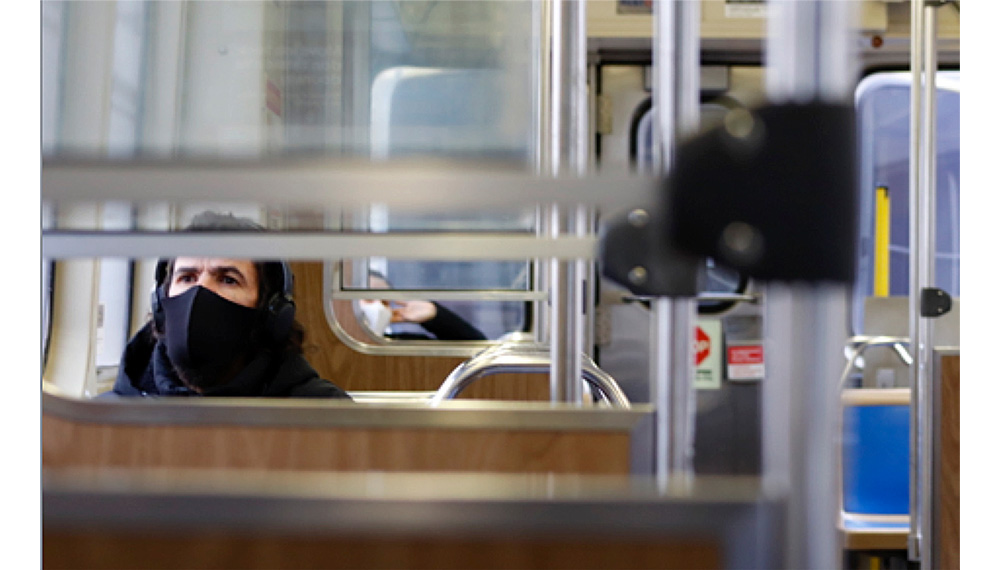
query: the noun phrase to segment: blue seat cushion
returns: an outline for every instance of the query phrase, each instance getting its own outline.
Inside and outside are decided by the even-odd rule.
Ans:
[[[847,406],[844,410],[843,474],[844,488],[844,511],[848,513],[894,515],[909,515],[909,405],[875,405],[871,406]]]

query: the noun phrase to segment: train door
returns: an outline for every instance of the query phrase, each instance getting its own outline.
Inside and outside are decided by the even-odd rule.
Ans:
[[[707,260],[702,273],[697,325],[691,340],[695,344],[697,406],[694,465],[697,474],[759,474],[761,466],[760,419],[761,383],[764,377],[762,311],[759,295],[745,276]],[[592,75],[596,77],[595,158],[598,170],[650,172],[652,151],[652,105],[649,62],[633,57],[632,61],[617,59],[598,64]],[[597,350],[600,365],[618,380],[632,401],[649,402],[650,317],[649,300],[637,297],[606,280],[601,281],[600,323]],[[701,124],[708,127],[733,107],[749,105],[761,91],[762,69],[755,66],[708,65],[701,68]]]
[[[860,183],[860,226],[857,276],[851,307],[851,330],[858,344],[879,336],[905,339],[909,334],[910,234],[909,134],[911,75],[907,72],[881,72],[869,75],[858,86],[856,96],[858,115]],[[937,119],[936,128],[937,182],[935,217],[935,286],[948,293],[952,300],[952,309],[936,321],[935,332],[937,346],[959,346],[960,294],[960,71],[940,71],[937,78]],[[858,361],[856,373],[845,380],[851,387],[909,387],[908,362],[892,344],[867,348]]]

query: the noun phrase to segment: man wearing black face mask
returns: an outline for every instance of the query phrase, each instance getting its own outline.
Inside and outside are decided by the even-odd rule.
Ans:
[[[279,397],[316,397],[349,398],[346,392],[320,377],[302,356],[303,327],[294,319],[294,304],[291,299],[291,273],[285,263],[218,258],[179,257],[171,261],[161,261],[157,268],[157,288],[152,298],[153,318],[127,345],[112,393],[124,396],[182,395],[186,396]],[[206,212],[196,217],[188,230],[262,230],[250,220]]]

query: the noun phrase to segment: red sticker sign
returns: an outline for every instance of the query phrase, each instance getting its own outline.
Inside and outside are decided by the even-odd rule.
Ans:
[[[696,365],[701,365],[711,352],[711,342],[710,338],[700,326],[696,328],[695,343]]]
[[[758,345],[752,346],[732,346],[728,348],[728,357],[727,359],[730,364],[763,364],[763,347]]]
[[[764,378],[764,351],[762,345],[755,344],[753,345],[735,345],[727,347],[727,373],[730,380],[759,380]]]

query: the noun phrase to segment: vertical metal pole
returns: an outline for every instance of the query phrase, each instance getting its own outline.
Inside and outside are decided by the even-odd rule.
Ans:
[[[920,280],[919,236],[921,156],[921,125],[923,61],[923,0],[911,0],[911,42],[910,49],[911,77],[909,173],[910,250],[909,275],[909,327],[911,354],[914,364],[909,367],[911,394],[910,448],[910,529],[908,541],[908,556],[911,561],[919,560],[921,542],[919,488],[920,462],[920,433],[918,419],[922,394],[920,390],[919,371],[922,361],[923,345],[921,341],[919,307],[916,303],[919,298]]]
[[[534,32],[532,36],[532,61],[537,62],[537,68],[533,76],[535,82],[533,89],[535,115],[534,124],[536,138],[533,153],[535,173],[541,176],[549,175],[551,167],[551,155],[553,150],[550,146],[551,138],[548,134],[551,128],[551,92],[549,88],[551,61],[550,50],[551,46],[550,35],[551,3],[547,0],[534,0],[532,7],[532,24]],[[533,316],[536,340],[541,343],[548,343],[550,334],[550,301],[533,301]],[[545,260],[536,258],[533,262],[534,269],[533,286],[536,291],[550,291],[549,276],[550,264]],[[544,237],[549,236],[549,206],[539,204],[536,208],[536,235]]]
[[[849,286],[837,284],[798,285],[770,284],[765,297],[765,340],[769,374],[763,386],[764,475],[767,488],[787,496],[784,565],[791,568],[835,568],[841,564],[835,523],[837,518],[835,442],[837,383],[841,367],[840,356],[847,330]],[[773,102],[802,102],[815,100],[850,104],[855,79],[856,61],[851,56],[850,31],[854,25],[854,3],[810,0],[773,0],[768,4],[769,16],[766,52],[768,97]]]
[[[808,287],[798,285],[770,284],[767,290],[765,319],[768,366],[763,408],[765,445],[764,472],[766,488],[788,496],[785,548],[786,568],[834,568],[839,566],[839,552],[836,528],[837,518],[835,440],[837,381],[842,363],[843,329],[836,325],[845,318],[847,306],[847,290],[843,285],[825,284]]]
[[[936,180],[937,174],[936,147],[936,82],[937,60],[936,47],[937,7],[927,6],[925,10],[925,23],[924,40],[926,49],[924,58],[925,74],[922,120],[923,126],[923,138],[922,183],[923,191],[920,221],[922,238],[921,247],[923,262],[921,281],[923,287],[932,287],[936,282]],[[921,538],[920,551],[921,568],[932,569],[935,541],[932,512],[934,492],[933,483],[933,412],[934,406],[932,380],[935,321],[931,318],[922,318],[921,338],[918,342],[922,344],[920,372],[921,409],[919,419],[921,434],[921,458],[920,495]]]
[[[695,393],[693,386],[694,359],[692,340],[696,316],[696,301],[692,298],[660,298],[652,301],[651,344],[654,348],[650,363],[651,399],[656,409],[654,464],[657,481],[662,486],[669,480],[688,482],[693,476]],[[677,138],[698,129],[700,81],[700,3],[680,0],[654,2],[654,34],[653,55],[654,171],[667,172],[671,167]]]
[[[913,79],[911,87],[910,196],[910,219],[910,334],[914,365],[910,367],[911,391],[911,442],[910,538],[908,546],[910,560],[920,561],[921,568],[930,568],[933,562],[933,476],[932,397],[931,376],[933,352],[934,324],[932,319],[920,316],[920,291],[933,285],[935,277],[936,229],[934,212],[936,199],[936,78],[937,65],[936,44],[937,15],[934,7],[921,0],[915,0],[911,9],[912,25],[911,64]]]
[[[587,127],[586,36],[586,3],[567,0],[551,0],[549,8],[549,50],[548,89],[550,117],[548,172],[553,176],[582,174],[586,168],[588,131]],[[550,396],[552,401],[582,403],[582,374],[581,357],[583,346],[583,285],[585,274],[579,261],[552,260],[549,269],[550,313]],[[576,233],[587,232],[587,227],[574,207],[566,210],[551,204],[549,212],[549,234],[555,238],[565,232]]]

